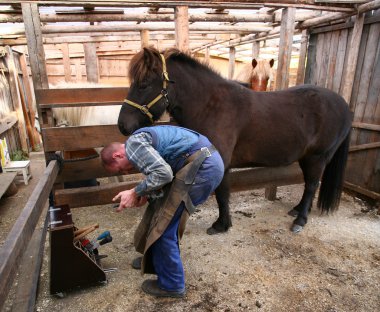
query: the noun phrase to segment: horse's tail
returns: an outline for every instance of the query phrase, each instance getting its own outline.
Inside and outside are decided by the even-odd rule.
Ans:
[[[344,177],[344,173],[346,165],[348,155],[350,139],[350,131],[346,137],[337,150],[333,156],[330,162],[327,164],[322,177],[318,200],[318,207],[324,212],[335,211],[338,207],[343,187]]]

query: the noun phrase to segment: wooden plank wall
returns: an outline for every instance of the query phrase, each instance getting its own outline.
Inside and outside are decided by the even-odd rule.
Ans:
[[[355,76],[352,82],[352,93],[349,105],[354,114],[354,127],[352,131],[351,146],[359,146],[364,144],[380,142],[380,133],[379,129],[380,121],[380,9],[376,13],[366,18],[362,34]],[[325,87],[342,94],[342,81],[348,62],[348,47],[352,35],[353,23],[348,25],[336,27],[332,26],[318,29],[312,31],[309,43],[308,58],[305,77],[305,82]],[[348,167],[346,171],[346,181],[353,184],[380,194],[380,148],[376,148],[355,150],[350,153]]]

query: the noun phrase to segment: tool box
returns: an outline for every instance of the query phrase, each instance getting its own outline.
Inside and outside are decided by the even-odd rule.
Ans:
[[[64,205],[57,207],[50,207],[49,211],[50,217],[50,290],[51,294],[56,294],[64,292],[79,286],[84,286],[96,283],[107,283],[106,275],[101,265],[99,256],[92,250],[88,249],[82,245],[82,241],[75,234],[79,230],[74,226],[70,209],[68,205]]]

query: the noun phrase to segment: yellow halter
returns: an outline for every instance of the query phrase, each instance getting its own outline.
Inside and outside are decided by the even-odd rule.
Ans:
[[[168,71],[167,73],[165,57],[161,54],[160,55],[162,61],[163,73],[162,72],[163,80],[163,87],[159,95],[147,104],[145,105],[141,105],[125,98],[124,103],[125,103],[138,109],[144,114],[148,116],[152,124],[154,122],[153,117],[154,116],[150,113],[149,108],[150,108],[155,104],[163,97],[168,101],[167,98],[167,83],[169,80]]]

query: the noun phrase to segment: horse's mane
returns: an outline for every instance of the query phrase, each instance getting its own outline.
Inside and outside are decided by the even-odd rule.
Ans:
[[[161,75],[162,73],[162,63],[159,51],[153,47],[146,47],[135,55],[131,60],[129,68],[128,76],[131,82],[133,81],[140,84],[148,74],[155,73]],[[185,64],[198,70],[202,70],[207,71],[217,76],[221,77],[216,71],[205,63],[201,61],[196,59],[188,54],[181,51],[175,48],[169,48],[160,53],[163,54],[166,60],[171,60]]]

